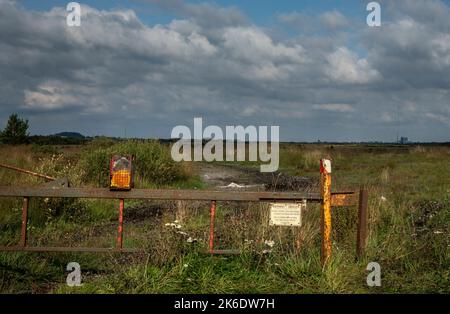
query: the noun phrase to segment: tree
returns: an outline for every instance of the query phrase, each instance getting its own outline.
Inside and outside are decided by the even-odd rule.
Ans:
[[[1,134],[2,140],[4,143],[13,144],[19,144],[27,142],[28,135],[27,131],[29,127],[28,120],[24,120],[19,118],[17,114],[13,114],[9,117],[6,128],[4,130]]]

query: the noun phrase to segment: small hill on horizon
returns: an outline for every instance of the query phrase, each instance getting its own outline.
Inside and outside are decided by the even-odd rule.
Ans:
[[[85,137],[85,136],[77,132],[62,132],[54,134],[52,136],[67,138],[84,139]]]

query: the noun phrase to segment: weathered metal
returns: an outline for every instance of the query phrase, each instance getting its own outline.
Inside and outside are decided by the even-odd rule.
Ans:
[[[357,235],[357,246],[356,244],[357,251],[356,253],[358,257],[362,255],[366,246],[366,242],[368,234],[367,226],[368,222],[367,208],[368,202],[368,191],[361,189],[359,196],[358,212]]]
[[[251,202],[290,201],[294,202],[306,200],[311,203],[321,203],[322,221],[322,260],[324,264],[331,255],[331,206],[351,206],[359,204],[358,247],[357,251],[359,255],[364,248],[367,235],[367,192],[360,191],[358,204],[358,193],[354,191],[345,191],[331,192],[331,174],[325,170],[322,174],[320,193],[278,192],[256,192],[193,190],[168,190],[134,189],[130,191],[113,191],[101,188],[66,188],[59,185],[51,187],[0,187],[0,197],[23,197],[21,238],[18,246],[1,246],[0,251],[47,252],[103,252],[108,253],[143,252],[143,249],[123,248],[123,215],[125,199],[170,200],[188,200],[211,201],[211,206],[209,250],[209,254],[239,254],[238,250],[214,250],[214,232],[217,201],[238,201]],[[61,198],[86,198],[109,199],[119,199],[119,222],[116,248],[55,247],[27,247],[27,235],[28,206],[30,197]],[[320,169],[326,170],[326,166]]]
[[[210,254],[219,255],[237,255],[241,254],[241,251],[239,250],[233,250],[229,249],[231,250],[214,250],[209,252]]]
[[[38,177],[51,181],[56,180],[56,178],[53,178],[53,177],[41,174],[31,171],[20,168],[13,166],[1,163],[0,162],[0,167],[1,167],[12,170]]]
[[[216,203],[215,199],[211,201],[210,214],[210,228],[209,245],[209,249],[211,254],[215,253],[214,252],[214,231],[215,225],[214,227],[215,221]]]
[[[82,252],[105,253],[131,253],[144,252],[144,249],[134,248],[124,248],[120,249],[114,248],[104,248],[82,247],[33,247],[25,246],[27,247],[17,246],[0,246],[0,251],[21,252]]]
[[[352,192],[344,193],[343,192],[335,193],[331,192],[331,206],[334,207],[340,207],[353,206],[358,204],[358,195],[356,192]]]
[[[321,221],[322,243],[321,258],[322,266],[326,264],[331,256],[331,194],[331,161],[326,159],[322,159],[320,164],[321,178],[321,194],[322,198],[321,209]]]
[[[113,155],[110,160],[110,190],[123,190],[127,191],[131,190],[134,186],[133,173],[133,159],[134,159],[132,155]]]
[[[21,232],[20,244],[22,247],[26,247],[27,235],[27,231],[28,213],[29,197],[24,197],[23,202],[22,213]]]
[[[35,197],[58,198],[85,198],[108,199],[135,199],[158,200],[186,200],[209,201],[212,199],[218,201],[242,201],[253,202],[281,200],[288,201],[300,201],[305,200],[318,203],[322,201],[322,196],[318,193],[282,192],[251,192],[229,191],[199,190],[178,190],[138,189],[134,189],[130,191],[113,191],[103,188],[74,188],[38,187],[20,187],[0,186],[0,197]],[[337,202],[336,206],[343,206],[344,202],[349,205],[357,205],[353,196],[357,195],[355,191],[349,191],[347,192],[335,192],[331,193],[333,199]]]
[[[123,248],[123,219],[124,203],[124,199],[120,199],[119,202],[119,218],[118,229],[117,248],[119,250]]]

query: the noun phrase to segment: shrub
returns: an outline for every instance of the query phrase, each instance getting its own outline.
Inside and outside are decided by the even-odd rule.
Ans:
[[[3,142],[9,144],[19,144],[26,143],[29,135],[27,131],[29,127],[29,123],[28,120],[24,120],[19,118],[17,114],[10,115],[6,126],[4,130],[1,135]]]
[[[159,185],[167,184],[187,177],[181,164],[174,162],[171,157],[169,149],[156,141],[146,141],[128,140],[130,141],[120,142],[108,147],[95,147],[95,145],[90,145],[82,156],[79,165],[84,173],[83,181],[94,183],[100,186],[107,186],[109,182],[109,162],[112,155],[117,154],[131,154],[136,157],[134,162],[135,180],[137,184],[143,184],[147,183]]]

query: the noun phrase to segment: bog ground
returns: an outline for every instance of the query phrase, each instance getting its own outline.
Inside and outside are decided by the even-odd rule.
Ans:
[[[145,247],[146,254],[38,253],[0,253],[0,292],[7,293],[340,293],[425,292],[448,293],[450,280],[449,238],[450,220],[450,146],[424,145],[316,145],[285,144],[281,146],[279,174],[261,174],[257,163],[174,163],[170,157],[170,147],[153,141],[118,142],[102,139],[80,146],[1,145],[0,152],[2,162],[56,177],[68,177],[73,186],[106,186],[108,179],[108,159],[111,153],[131,153],[136,155],[136,188],[174,188],[318,191],[319,158],[330,157],[333,164],[333,189],[345,190],[365,186],[369,191],[369,236],[366,254],[359,260],[355,259],[356,224],[357,212],[354,207],[333,210],[333,257],[328,267],[322,269],[320,265],[320,215],[318,206],[309,205],[300,228],[278,227],[269,226],[267,204],[218,202],[216,229],[217,248],[243,250],[240,256],[210,256],[203,253],[208,244],[209,222],[209,204],[204,202],[126,201],[124,246]],[[118,201],[88,200],[33,199],[30,205],[29,245],[74,246],[114,246],[117,229]],[[21,220],[21,199],[0,199],[0,245],[15,245],[19,240]],[[0,186],[33,186],[42,184],[43,180],[0,168]],[[366,265],[373,260],[381,265],[382,287],[369,288],[366,283]],[[77,261],[81,266],[83,287],[67,287],[66,264]]]

